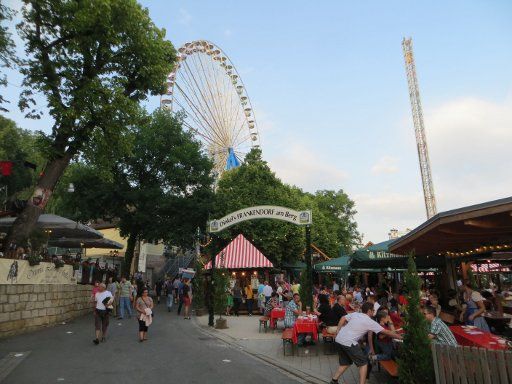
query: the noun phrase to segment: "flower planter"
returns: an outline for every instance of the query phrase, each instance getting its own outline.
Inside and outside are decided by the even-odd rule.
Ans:
[[[202,316],[206,314],[207,312],[207,310],[203,308],[198,308],[196,309],[195,310],[195,315],[198,316]]]

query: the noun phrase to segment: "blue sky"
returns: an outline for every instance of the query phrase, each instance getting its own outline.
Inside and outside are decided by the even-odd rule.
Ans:
[[[366,240],[379,241],[386,239],[390,228],[413,228],[426,219],[401,46],[402,37],[412,35],[439,211],[511,195],[512,185],[510,151],[512,138],[512,3],[505,1],[406,2],[290,1],[271,2],[142,0],[158,26],[166,28],[168,38],[178,47],[188,41],[203,39],[213,41],[229,55],[242,77],[252,101],[260,131],[264,156],[281,179],[310,191],[321,189],[343,189],[356,201],[358,225]],[[8,115],[24,128],[48,130],[49,120],[29,121],[14,111]],[[11,85],[5,93],[14,101],[19,90]],[[13,74],[8,80],[14,85],[22,81]],[[149,100],[150,109],[158,105],[158,99]]]

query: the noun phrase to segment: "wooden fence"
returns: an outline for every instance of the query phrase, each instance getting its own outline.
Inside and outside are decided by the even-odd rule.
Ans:
[[[512,351],[503,351],[463,346],[450,346],[438,344],[432,344],[432,350],[437,384],[508,384],[512,383]]]

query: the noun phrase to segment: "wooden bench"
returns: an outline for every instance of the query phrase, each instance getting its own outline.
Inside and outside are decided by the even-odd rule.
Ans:
[[[336,354],[336,350],[334,341],[335,341],[336,334],[334,334],[328,333],[326,328],[322,328],[322,338],[324,342],[324,355],[329,355]]]
[[[261,316],[259,320],[259,333],[261,333],[262,325],[266,334],[268,327],[268,323],[270,319],[268,316]]]
[[[291,346],[292,356],[294,355],[294,351],[293,334],[293,329],[291,328],[285,328],[287,329],[283,330],[282,336],[283,348],[283,355],[287,356],[286,355],[286,344],[290,344]]]
[[[395,361],[391,360],[380,360],[382,361],[378,361],[379,365],[379,372],[381,367],[382,368],[387,371],[390,376],[394,377],[398,377],[398,365]]]

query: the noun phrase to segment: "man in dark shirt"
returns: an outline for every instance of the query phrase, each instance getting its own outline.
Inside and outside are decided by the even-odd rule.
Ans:
[[[347,315],[345,308],[346,301],[345,296],[341,295],[337,295],[337,302],[333,306],[329,312],[325,321],[325,325],[327,326],[327,332],[335,334],[337,329],[336,330],[338,324],[340,320],[343,316]]]

